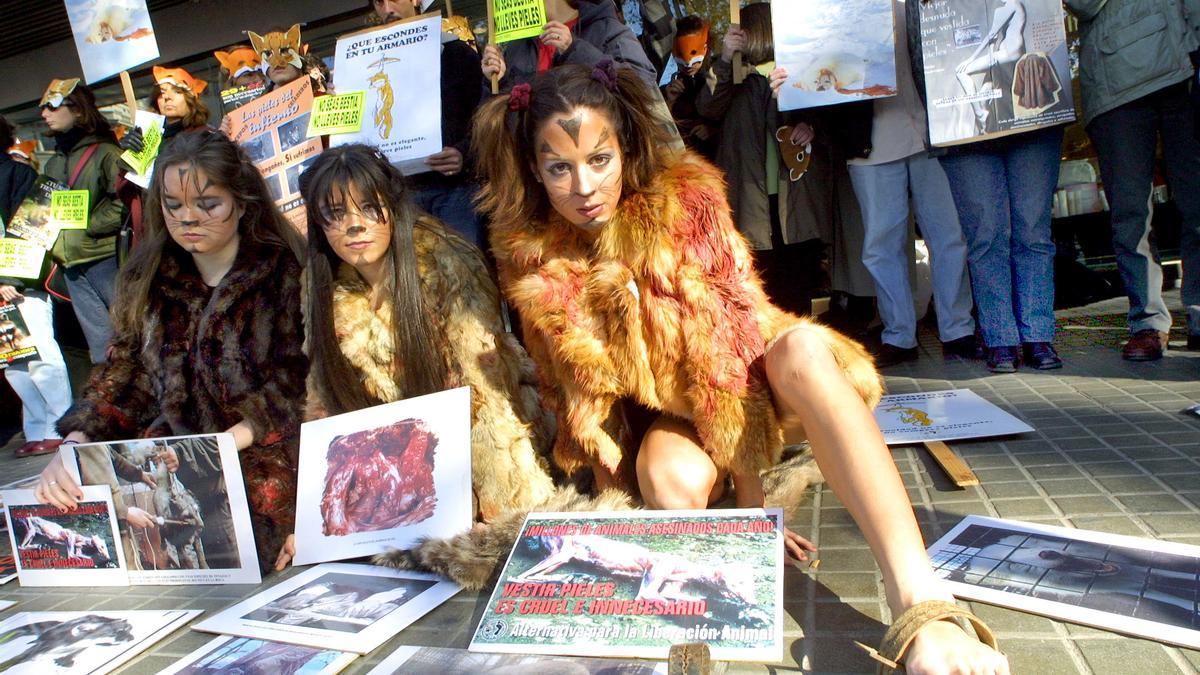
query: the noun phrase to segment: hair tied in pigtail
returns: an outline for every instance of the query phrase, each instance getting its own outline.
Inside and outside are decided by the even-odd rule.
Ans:
[[[523,83],[514,86],[510,92],[508,104],[508,110],[515,112],[524,111],[529,108],[531,95],[531,85],[527,83]]]
[[[592,70],[591,77],[605,86],[611,92],[617,91],[618,81],[617,68],[613,60],[605,58],[598,62]]]

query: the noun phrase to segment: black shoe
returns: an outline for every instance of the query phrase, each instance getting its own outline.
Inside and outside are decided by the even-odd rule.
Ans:
[[[943,354],[946,358],[953,356],[968,360],[980,358],[977,349],[977,343],[975,335],[972,334],[942,343]]]
[[[1050,342],[1031,342],[1023,344],[1024,357],[1023,362],[1034,369],[1047,370],[1061,368],[1063,363]]]
[[[1017,371],[1018,355],[1018,351],[1016,347],[1009,346],[988,348],[987,366],[990,371],[996,373],[1013,373]]]
[[[885,368],[906,362],[916,361],[919,356],[918,347],[902,348],[886,343],[881,343],[879,347],[872,352],[875,359],[875,363],[878,368]]]

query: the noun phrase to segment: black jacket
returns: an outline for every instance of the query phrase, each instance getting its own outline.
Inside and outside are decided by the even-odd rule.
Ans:
[[[31,188],[37,176],[37,172],[27,165],[12,159],[6,152],[0,155],[0,222],[7,226],[12,217]],[[0,285],[11,285],[21,289],[27,284],[33,285],[33,280],[27,280],[5,277],[0,277]],[[49,259],[48,254],[44,260],[42,274],[44,278]]]
[[[464,170],[453,176],[449,176],[433,171],[417,174],[411,177],[412,185],[418,189],[437,187],[449,187],[470,179],[469,138],[472,118],[479,103],[485,81],[482,75],[479,55],[463,41],[456,39],[442,44],[441,57],[441,82],[442,146],[457,148],[464,156]]]

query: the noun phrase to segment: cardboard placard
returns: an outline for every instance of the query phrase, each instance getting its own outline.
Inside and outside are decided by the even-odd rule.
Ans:
[[[932,440],[943,441],[1006,435],[1030,432],[1033,428],[970,390],[960,389],[884,396],[873,413],[888,445],[919,443]]]
[[[366,94],[363,90],[319,97],[315,100],[307,135],[309,137],[360,132],[366,104]]]
[[[65,0],[68,17],[86,83],[91,84],[160,57],[146,0]]]
[[[46,250],[35,244],[18,238],[0,238],[0,276],[30,279],[37,279],[40,275]]]
[[[51,199],[54,192],[66,190],[66,186],[61,182],[40,174],[7,225],[7,236],[15,236],[37,245],[46,250],[50,250],[58,236],[59,226],[51,220]]]
[[[50,221],[60,230],[87,229],[90,201],[90,193],[86,190],[60,190],[51,193],[50,214]]]
[[[266,93],[266,82],[256,82],[250,85],[245,85],[232,87],[222,90],[219,94],[222,104],[222,108],[227,114],[245,104],[256,99]]]
[[[544,0],[491,0],[493,6],[495,29],[493,44],[500,44],[521,39],[540,36],[547,21]]]
[[[150,177],[155,160],[161,148],[165,123],[165,116],[146,111],[138,110],[135,115],[135,126],[143,131],[143,149],[136,153],[128,149],[121,155],[121,159],[133,169],[133,173],[125,177],[144,188],[148,187]]]
[[[121,547],[112,497],[106,486],[84,486],[82,499],[74,509],[64,512],[56,506],[40,503],[32,490],[8,490],[3,492],[4,509],[10,524],[9,531],[19,580],[22,586],[125,586],[129,583],[125,559]]]

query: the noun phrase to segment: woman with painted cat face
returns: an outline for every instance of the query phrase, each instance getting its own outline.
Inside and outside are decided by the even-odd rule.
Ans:
[[[552,457],[565,474],[591,471],[599,488],[618,487],[639,495],[649,508],[706,508],[731,490],[738,507],[763,506],[761,472],[780,461],[785,432],[806,435],[825,478],[860,526],[880,567],[898,627],[947,609],[952,598],[936,584],[905,490],[870,410],[881,394],[881,382],[862,347],[830,330],[774,307],[766,298],[745,240],[733,226],[721,173],[696,155],[671,151],[650,119],[650,92],[635,74],[604,61],[598,67],[564,66],[485,104],[476,118],[475,138],[483,187],[480,206],[492,219],[491,239],[505,295],[521,317],[526,343],[544,379],[543,399],[559,419]],[[917,673],[949,666],[975,672],[1008,672],[1004,658],[946,621],[916,621],[912,646],[889,655]],[[814,546],[788,531],[785,544],[792,557],[805,559]],[[646,430],[629,423],[638,412],[651,416]]]
[[[181,135],[159,155],[148,195],[144,237],[121,273],[113,315],[115,330],[109,364],[94,371],[82,397],[57,423],[67,443],[230,431],[239,450],[261,564],[271,562],[292,528],[296,496],[296,458],[308,363],[304,354],[297,235],[275,207],[262,176],[241,150],[220,133],[205,131]],[[83,494],[57,459],[44,470],[37,488],[38,499],[70,509]],[[153,522],[131,523],[139,527],[154,527]]]

